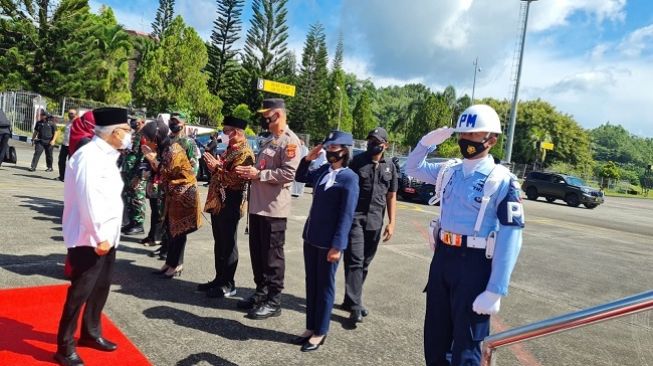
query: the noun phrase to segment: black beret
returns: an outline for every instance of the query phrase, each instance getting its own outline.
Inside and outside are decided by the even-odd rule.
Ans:
[[[120,124],[124,124],[128,123],[128,110],[123,108],[109,107],[99,108],[93,110],[93,115],[95,119],[96,126],[107,126]]]
[[[229,126],[237,128],[242,129],[244,130],[247,126],[247,121],[245,120],[240,119],[233,116],[226,116],[223,122],[223,126]]]
[[[278,98],[270,98],[268,99],[264,99],[263,102],[262,109],[258,110],[259,113],[263,113],[269,111],[267,110],[276,109],[281,109],[285,108],[285,103],[284,99]]]

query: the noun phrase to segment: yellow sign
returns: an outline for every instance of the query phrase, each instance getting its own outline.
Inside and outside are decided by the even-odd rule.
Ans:
[[[276,94],[279,94],[294,97],[295,95],[296,87],[293,85],[262,79],[258,79],[257,89],[260,90]]]
[[[541,148],[547,150],[553,150],[554,148],[554,144],[550,142],[542,142],[541,144]]]

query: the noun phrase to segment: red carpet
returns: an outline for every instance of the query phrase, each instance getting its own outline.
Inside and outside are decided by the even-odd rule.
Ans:
[[[57,363],[53,360],[53,355],[56,350],[56,335],[59,320],[65,299],[68,285],[48,286],[0,290],[0,366],[11,366],[52,365]],[[151,365],[147,359],[109,319],[103,315],[102,320],[103,336],[112,341],[117,343],[119,347],[115,352],[104,352],[79,346],[77,350],[86,365],[123,365],[142,366]],[[112,301],[110,295],[108,301]]]

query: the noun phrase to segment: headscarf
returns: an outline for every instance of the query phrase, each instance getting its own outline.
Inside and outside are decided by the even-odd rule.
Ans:
[[[69,146],[69,154],[73,155],[78,148],[82,146],[89,141],[94,136],[95,120],[92,111],[88,111],[80,117],[75,118],[71,124],[71,128]]]

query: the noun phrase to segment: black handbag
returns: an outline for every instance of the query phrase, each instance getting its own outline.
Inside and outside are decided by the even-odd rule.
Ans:
[[[16,164],[17,160],[17,156],[15,147],[11,146],[9,146],[7,150],[7,152],[4,158],[3,157],[3,162],[7,163]]]

